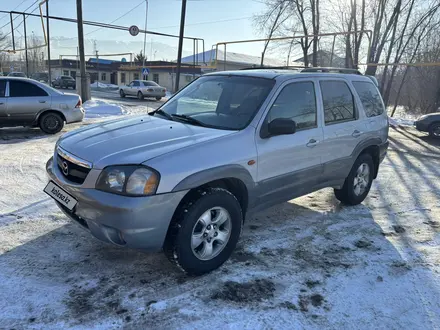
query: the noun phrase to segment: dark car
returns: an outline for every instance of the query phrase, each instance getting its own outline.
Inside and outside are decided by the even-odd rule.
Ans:
[[[57,88],[70,88],[75,89],[76,87],[76,82],[74,78],[70,76],[61,76],[52,81],[52,87]]]
[[[431,137],[440,138],[440,112],[436,112],[438,113],[433,113],[421,116],[415,123],[416,129],[423,132],[428,132]]]
[[[48,73],[46,72],[38,72],[31,75],[31,79],[38,80],[36,81],[48,83],[49,81]]]

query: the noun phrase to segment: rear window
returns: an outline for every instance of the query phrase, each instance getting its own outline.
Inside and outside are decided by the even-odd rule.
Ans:
[[[68,76],[62,76],[61,79],[64,80],[74,80],[72,77]]]
[[[378,90],[372,83],[366,82],[353,82],[355,89],[359,96],[363,106],[365,113],[367,117],[372,117],[381,115],[384,111],[384,105],[380,94]]]
[[[143,85],[147,87],[158,86],[159,86],[158,84],[153,81],[143,81]]]

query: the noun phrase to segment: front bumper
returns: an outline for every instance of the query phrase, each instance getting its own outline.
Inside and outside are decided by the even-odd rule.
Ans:
[[[73,110],[65,111],[64,114],[66,121],[67,124],[77,122],[82,122],[85,116],[85,111],[83,107],[78,107],[80,108],[74,108]]]
[[[56,203],[67,216],[78,223],[99,240],[121,246],[152,251],[161,250],[174,212],[187,191],[182,191],[145,197],[127,197],[100,191],[95,189],[84,188],[80,185],[66,182],[66,181],[52,157],[46,164],[46,170],[50,179],[75,198],[78,202],[74,209],[70,211],[58,202]]]

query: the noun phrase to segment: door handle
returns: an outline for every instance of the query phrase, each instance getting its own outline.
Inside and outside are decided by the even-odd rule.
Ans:
[[[44,100],[39,100],[39,103],[46,103],[46,101]]]
[[[316,146],[316,145],[320,142],[314,139],[310,139],[308,143],[307,142],[306,146],[312,148]]]
[[[352,134],[353,137],[358,137],[363,133],[358,130],[355,130]]]

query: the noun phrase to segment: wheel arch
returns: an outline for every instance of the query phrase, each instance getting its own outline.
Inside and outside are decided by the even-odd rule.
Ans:
[[[233,194],[239,202],[244,216],[249,206],[253,199],[253,193],[255,188],[255,184],[250,173],[241,165],[227,165],[205,170],[192,174],[181,181],[174,187],[172,191],[188,190],[187,194],[183,199],[181,203],[185,202],[187,198],[191,198],[193,190],[203,189],[204,187],[219,188],[224,188]]]
[[[362,154],[368,154],[372,156],[374,167],[374,177],[372,178],[376,179],[377,178],[380,161],[380,147],[379,147],[382,143],[381,139],[377,138],[372,138],[361,143],[357,146],[354,152],[353,162]]]
[[[64,114],[61,111],[52,109],[46,109],[48,110],[44,110],[38,113],[35,119],[34,123],[35,125],[39,125],[40,123],[40,121],[43,116],[44,115],[48,113],[55,113],[61,116],[64,122],[66,122],[66,118]]]

